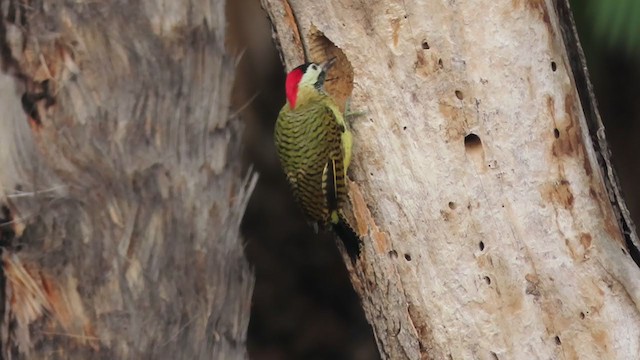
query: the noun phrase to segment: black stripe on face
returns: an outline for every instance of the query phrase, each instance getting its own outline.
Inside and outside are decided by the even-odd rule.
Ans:
[[[314,85],[315,88],[319,90],[322,90],[326,77],[326,73],[325,71],[321,71],[315,84]]]

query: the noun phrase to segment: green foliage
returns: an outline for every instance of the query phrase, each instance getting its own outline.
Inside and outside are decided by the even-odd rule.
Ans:
[[[585,14],[588,22],[592,27],[592,31],[596,41],[600,42],[605,45],[625,50],[635,55],[640,55],[640,0],[574,0],[573,2],[577,8],[584,7]]]

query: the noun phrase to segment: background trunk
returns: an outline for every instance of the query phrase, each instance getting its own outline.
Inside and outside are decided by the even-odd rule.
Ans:
[[[2,65],[5,74],[0,77],[0,169],[0,197],[4,221],[0,233],[3,267],[1,341],[3,358],[119,359],[130,358],[226,358],[245,358],[245,342],[253,278],[245,260],[238,231],[245,204],[256,179],[240,174],[239,121],[228,112],[235,60],[224,53],[225,15],[223,0],[203,0],[120,2],[77,2],[0,0],[1,19]]]
[[[360,296],[383,358],[483,359],[510,358],[635,358],[640,350],[640,274],[636,263],[638,242],[611,168],[608,151],[566,2],[543,1],[439,2],[404,1],[362,4],[349,1],[315,2],[262,0],[270,16],[288,69],[308,59],[319,60],[338,55],[339,63],[328,89],[342,101],[353,87],[352,107],[368,114],[353,123],[356,145],[352,173],[351,200],[353,220],[365,238],[364,254],[353,268],[348,264],[354,286]]]

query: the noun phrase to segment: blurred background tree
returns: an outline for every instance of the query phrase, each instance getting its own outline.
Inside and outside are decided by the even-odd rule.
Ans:
[[[350,286],[342,261],[331,238],[314,234],[293,202],[276,158],[272,140],[273,123],[284,100],[284,70],[272,40],[271,28],[258,0],[236,0],[228,2],[229,48],[239,55],[234,102],[236,111],[241,112],[247,128],[245,134],[245,161],[260,173],[261,177],[245,216],[244,230],[247,241],[247,255],[255,268],[256,280],[249,333],[249,351],[252,360],[303,359],[379,359],[371,328],[367,323],[357,297]],[[640,67],[640,0],[572,0],[572,7],[612,151],[614,161],[628,205],[636,224],[640,223],[640,191],[636,185],[640,182],[640,140]]]
[[[594,33],[587,36],[594,35],[594,39],[588,42],[591,45],[606,45],[612,48],[618,48],[636,56],[640,55],[640,2],[633,0],[613,0],[609,1],[589,0],[575,0],[574,5],[577,14],[580,15],[578,19],[582,24],[587,25],[586,21],[595,25],[591,27],[585,25],[582,32],[585,33],[588,28]]]

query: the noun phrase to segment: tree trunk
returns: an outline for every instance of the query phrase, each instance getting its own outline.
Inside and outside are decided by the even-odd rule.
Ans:
[[[225,21],[224,0],[201,0],[120,2],[81,2],[1,0],[0,4],[2,53],[0,141],[0,195],[3,219],[0,235],[3,269],[1,338],[2,358],[117,359],[221,359],[246,358],[245,344],[253,277],[244,256],[238,226],[256,177],[243,177],[240,165],[240,123],[228,112],[235,60],[224,51]]]
[[[404,0],[380,2],[337,0],[324,2],[263,0],[288,69],[308,59],[318,61],[337,55],[339,65],[329,76],[328,90],[341,102],[352,92],[351,107],[367,114],[353,121],[355,154],[350,176],[351,217],[365,241],[362,255],[353,266],[347,261],[353,284],[360,297],[384,359],[633,359],[640,353],[640,272],[636,263],[638,242],[611,168],[606,142],[567,2],[563,1],[430,1]]]

